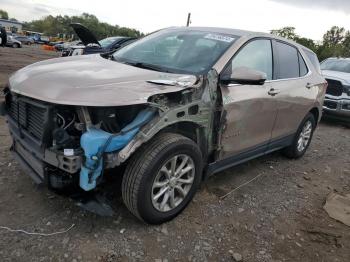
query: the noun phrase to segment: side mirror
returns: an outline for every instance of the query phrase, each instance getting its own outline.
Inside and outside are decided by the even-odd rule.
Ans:
[[[250,85],[262,85],[266,82],[267,77],[266,73],[260,71],[245,67],[239,67],[232,70],[231,75],[222,76],[221,81],[228,84],[230,83],[234,83]]]

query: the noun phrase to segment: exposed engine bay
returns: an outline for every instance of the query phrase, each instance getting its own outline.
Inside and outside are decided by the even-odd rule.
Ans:
[[[13,138],[13,151],[17,159],[30,169],[32,176],[36,182],[47,182],[50,188],[61,189],[71,185],[78,185],[85,191],[93,190],[101,182],[104,170],[118,167],[124,163],[141,145],[149,140],[158,132],[176,128],[187,136],[193,136],[205,150],[210,142],[206,141],[212,137],[204,132],[212,122],[212,115],[208,109],[213,106],[210,89],[199,89],[193,88],[166,94],[154,95],[148,98],[148,103],[124,106],[104,107],[62,105],[41,101],[11,92],[9,88],[5,88],[5,108],[11,134]],[[204,83],[199,80],[197,87]]]

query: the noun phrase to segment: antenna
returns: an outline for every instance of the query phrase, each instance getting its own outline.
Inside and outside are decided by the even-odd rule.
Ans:
[[[188,27],[191,23],[191,13],[188,13],[187,22],[186,26]]]

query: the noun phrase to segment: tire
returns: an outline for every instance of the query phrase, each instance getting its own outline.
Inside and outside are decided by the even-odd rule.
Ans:
[[[283,150],[283,154],[289,158],[296,159],[297,159],[303,156],[308,148],[311,142],[316,125],[316,121],[314,116],[310,113],[308,113],[300,125],[293,140],[293,143],[288,147]],[[310,123],[311,127],[309,137],[307,141],[303,140],[303,146],[299,147],[300,143],[301,135],[303,131]]]
[[[18,43],[14,43],[13,46],[13,48],[19,48],[19,44]]]
[[[123,177],[122,186],[122,194],[123,200],[129,211],[141,220],[150,224],[160,224],[170,220],[177,216],[188,204],[192,200],[201,181],[202,173],[202,155],[200,150],[196,144],[190,139],[181,135],[172,133],[162,133],[155,136],[151,141],[140,148],[131,158],[127,166]],[[186,157],[188,158],[185,166],[182,167],[180,174],[187,168],[195,167],[183,175],[179,175],[182,179],[160,170],[170,168],[173,161],[185,161]],[[184,188],[181,192],[188,192],[180,195],[179,186],[180,181],[192,181],[191,186],[189,183],[183,184]],[[170,188],[162,196],[155,200],[156,196],[166,187]],[[165,198],[170,200],[166,200],[169,204],[163,205],[157,202],[163,202]],[[158,185],[163,183],[167,184],[160,188]],[[177,198],[177,205],[174,204]]]

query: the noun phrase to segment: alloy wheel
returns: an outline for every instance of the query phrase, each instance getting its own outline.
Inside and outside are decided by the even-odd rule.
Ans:
[[[305,150],[309,143],[311,137],[312,131],[312,125],[311,121],[306,121],[300,134],[298,139],[297,146],[298,151],[301,152]]]
[[[157,175],[154,180],[152,187],[151,196],[153,205],[158,211],[163,212],[167,212],[172,210],[181,204],[184,200],[188,194],[193,184],[195,176],[195,165],[193,160],[190,156],[183,154],[179,154],[181,155],[176,155],[169,159],[160,169]]]

